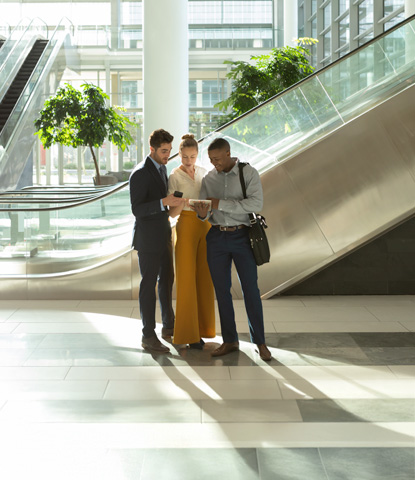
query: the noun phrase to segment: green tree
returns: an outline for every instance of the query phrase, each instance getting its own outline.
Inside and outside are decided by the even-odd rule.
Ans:
[[[123,150],[133,143],[133,139],[128,129],[128,125],[135,125],[131,120],[116,111],[125,111],[120,107],[108,107],[105,100],[110,98],[97,86],[90,84],[81,85],[83,91],[79,91],[69,84],[65,84],[65,86],[58,89],[57,93],[45,101],[44,107],[35,121],[36,134],[45,148],[49,148],[55,143],[72,147],[85,146],[90,148],[96,171],[97,183],[101,185],[99,166],[94,149],[102,146],[106,139]]]
[[[232,69],[226,76],[232,80],[232,91],[229,97],[225,100],[214,105],[228,114],[221,118],[223,124],[239,116],[284,90],[311,74],[314,70],[308,59],[310,52],[304,45],[316,44],[317,40],[310,38],[300,38],[296,47],[287,46],[273,49],[269,55],[251,56],[251,62],[239,61],[225,61],[224,63],[232,65]]]

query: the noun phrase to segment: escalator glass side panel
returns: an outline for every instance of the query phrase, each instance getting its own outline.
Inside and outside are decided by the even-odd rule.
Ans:
[[[279,163],[289,159],[332,132],[383,102],[389,98],[412,85],[415,81],[415,21],[413,20],[335,63],[328,68],[309,77],[266,103],[207,136],[200,145],[202,163],[206,166],[210,166],[207,151],[208,144],[218,136],[224,137],[230,142],[233,155],[250,162],[262,173]]]
[[[59,208],[59,204],[50,203],[34,204],[31,210],[18,211],[19,207],[26,207],[21,204],[0,205],[0,275],[12,276],[26,274],[47,274],[72,271],[82,269],[129,250],[132,238],[133,217],[131,213],[128,186],[107,197],[71,208]]]

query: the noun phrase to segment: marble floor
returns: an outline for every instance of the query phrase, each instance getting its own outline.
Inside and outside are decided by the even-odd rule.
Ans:
[[[220,358],[211,358],[210,353],[221,341],[219,324],[216,338],[207,340],[203,352],[170,346],[171,354],[154,355],[141,350],[140,319],[136,301],[0,301],[0,479],[101,480],[204,480],[218,477],[230,480],[378,480],[382,479],[415,480],[415,296],[288,297],[264,301],[266,339],[274,358],[270,363],[262,362],[249,340],[245,311],[241,301],[234,301],[242,350]]]

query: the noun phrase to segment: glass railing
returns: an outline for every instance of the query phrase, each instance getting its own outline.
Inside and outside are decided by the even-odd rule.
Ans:
[[[128,187],[124,184],[116,187],[102,187],[85,189],[85,191],[95,190],[95,194],[85,196],[83,190],[77,195],[69,193],[70,189],[62,194],[57,191],[49,192],[50,199],[45,198],[46,190],[40,189],[36,191],[31,189],[25,194],[19,194],[12,202],[7,198],[9,194],[0,195],[0,275],[6,276],[39,275],[78,271],[125,253],[130,250],[132,235],[133,217],[131,213]]]
[[[271,28],[264,28],[254,27],[250,28],[208,29],[189,29],[189,50],[226,49],[236,50],[241,49],[271,49],[273,46],[273,32]],[[114,50],[119,49],[143,49],[143,42],[142,25],[137,25],[125,26],[118,28],[112,28],[108,26],[84,26],[76,27],[76,44],[80,47],[86,47],[99,46]]]
[[[48,32],[46,24],[39,17],[32,20],[26,19],[22,19],[20,23],[16,26],[3,46],[0,50],[0,101],[9,88],[17,72],[33,45],[35,38],[39,37],[47,39]]]
[[[200,148],[202,162],[208,166],[207,146],[217,136],[225,137],[232,144],[232,154],[253,164],[261,173],[290,158],[331,132],[396,94],[412,85],[415,81],[415,19],[413,17],[406,22],[339,60],[330,66],[315,73],[306,79],[207,136],[201,142]],[[177,164],[176,159],[168,165],[171,170]]]

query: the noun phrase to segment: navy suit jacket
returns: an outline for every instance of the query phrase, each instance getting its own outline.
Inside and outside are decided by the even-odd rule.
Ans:
[[[171,240],[171,229],[169,218],[168,210],[161,211],[160,200],[167,195],[167,189],[159,172],[149,157],[144,161],[137,165],[131,174],[129,182],[130,186],[130,198],[132,211],[135,217],[135,222],[133,238],[133,246],[139,253],[162,253]]]

